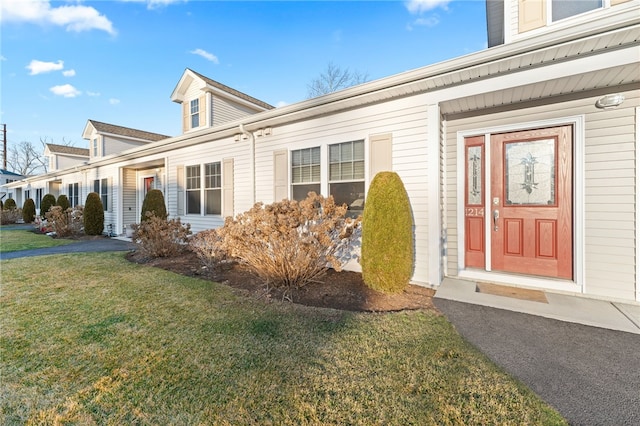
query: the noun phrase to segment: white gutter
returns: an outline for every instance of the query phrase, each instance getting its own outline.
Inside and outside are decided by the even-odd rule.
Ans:
[[[249,172],[251,185],[250,188],[250,203],[252,206],[255,204],[256,196],[256,186],[255,163],[255,138],[252,132],[245,131],[243,122],[239,124],[239,129],[242,134],[247,136],[249,140]]]

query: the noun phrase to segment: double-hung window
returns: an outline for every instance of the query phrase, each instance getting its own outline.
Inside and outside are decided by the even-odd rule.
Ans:
[[[191,124],[191,128],[195,128],[199,127],[200,123],[199,99],[194,99],[190,101],[190,108]]]
[[[97,137],[92,139],[92,146],[93,156],[94,158],[99,156],[99,150],[98,139]]]
[[[94,191],[100,196],[104,211],[108,211],[109,207],[108,206],[108,198],[109,189],[108,178],[104,178],[102,179],[98,179],[94,180]]]
[[[313,191],[320,195],[321,191],[321,160],[320,147],[315,147],[291,151],[292,199],[300,201],[306,198],[309,192]]]
[[[37,188],[36,191],[36,198],[35,200],[36,208],[40,208],[42,197],[43,199],[43,188]]]
[[[186,189],[187,197],[186,202],[187,206],[186,210],[187,214],[201,214],[201,169],[200,165],[186,166]]]
[[[364,207],[365,193],[365,174],[364,141],[362,140],[329,145],[329,194],[333,197],[337,205],[346,204],[349,209],[349,216],[361,215]]]
[[[77,183],[72,183],[68,184],[68,197],[70,204],[71,207],[75,207],[75,206],[79,205],[79,184]]]
[[[220,215],[222,210],[221,193],[221,184],[222,180],[221,169],[221,162],[215,162],[213,163],[204,164],[204,177],[205,183],[204,187],[205,205],[205,214],[210,215]]]

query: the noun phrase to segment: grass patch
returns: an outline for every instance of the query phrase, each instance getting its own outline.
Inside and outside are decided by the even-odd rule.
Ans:
[[[221,285],[127,262],[120,253],[89,253],[1,261],[3,284],[0,299],[0,377],[0,424],[9,424],[282,424],[427,425],[460,424],[564,424],[564,420],[525,386],[513,380],[464,341],[442,315],[420,311],[383,314],[353,313],[254,300]]]
[[[26,230],[15,230],[7,229],[5,225],[0,228],[0,253],[10,252],[24,250],[53,247],[68,244],[73,242],[72,240],[60,239],[55,239],[46,235],[36,233]]]

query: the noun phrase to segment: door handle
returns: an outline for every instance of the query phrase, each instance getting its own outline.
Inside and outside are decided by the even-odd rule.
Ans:
[[[497,209],[493,211],[494,230],[495,231],[497,232],[498,230],[498,225],[499,213],[499,209],[498,211]]]

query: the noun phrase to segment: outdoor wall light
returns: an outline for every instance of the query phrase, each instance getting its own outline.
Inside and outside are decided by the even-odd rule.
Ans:
[[[596,101],[595,106],[600,109],[604,109],[613,108],[618,106],[623,103],[625,99],[624,95],[620,94],[611,94],[602,97]]]

